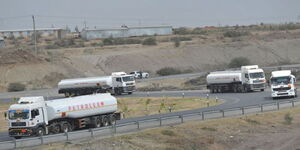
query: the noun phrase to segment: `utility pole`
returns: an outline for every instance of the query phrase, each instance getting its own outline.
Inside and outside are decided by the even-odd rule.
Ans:
[[[36,44],[37,42],[36,33],[35,24],[35,20],[34,15],[32,15],[33,23],[34,39],[34,48],[36,55],[37,53],[37,48]]]

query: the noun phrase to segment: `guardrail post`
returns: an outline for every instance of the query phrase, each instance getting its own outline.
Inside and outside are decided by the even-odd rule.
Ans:
[[[261,112],[263,112],[263,105],[261,105]]]
[[[149,92],[147,92],[147,97],[149,97]]]
[[[216,96],[215,101],[217,104],[218,100],[218,97]]]
[[[186,97],[185,96],[184,92],[183,94],[182,92],[182,98]]]
[[[246,114],[244,112],[244,107],[241,108],[242,111],[242,115]]]
[[[66,140],[69,141],[69,136],[68,132],[65,132]]]
[[[14,149],[18,148],[17,147],[17,142],[15,138],[13,139],[14,143]]]
[[[140,128],[139,123],[140,122],[136,121],[138,131]]]
[[[40,136],[41,141],[41,145],[45,144],[44,143],[44,141],[43,136]]]
[[[207,107],[209,107],[209,102],[207,102]]]
[[[294,107],[294,101],[292,99],[292,107]]]
[[[183,115],[178,116],[181,118],[181,123],[183,123],[184,122],[183,117]]]
[[[277,102],[277,110],[281,109],[279,107],[279,102]]]
[[[208,95],[207,93],[206,98],[209,99],[209,94]]]
[[[204,120],[204,112],[202,112],[202,120]]]
[[[159,118],[160,126],[162,126],[162,121],[161,117]]]
[[[94,138],[94,133],[91,127],[89,130],[90,133],[91,131],[91,137]]]
[[[225,113],[224,110],[219,110],[223,113],[222,114],[223,119],[225,117]]]

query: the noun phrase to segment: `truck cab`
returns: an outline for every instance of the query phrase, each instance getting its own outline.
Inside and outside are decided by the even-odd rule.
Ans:
[[[43,97],[21,97],[17,104],[14,104],[9,107],[9,109],[6,114],[7,114],[6,118],[8,119],[9,125],[9,136],[13,137],[18,138],[26,136],[41,135],[45,134],[45,127],[48,123],[47,118],[45,102]]]
[[[273,71],[270,80],[271,90],[271,94],[272,98],[283,97],[296,97],[297,95],[297,87],[295,86],[296,82],[296,80],[295,76],[291,74],[291,70],[283,70],[279,71]]]
[[[116,72],[112,73],[112,78],[113,92],[111,93],[118,95],[125,93],[132,94],[133,91],[135,91],[135,87],[136,85],[134,76],[130,74],[129,75],[124,72]]]
[[[264,91],[264,90],[266,86],[266,81],[264,71],[256,65],[252,65],[250,66],[243,66],[241,67],[242,75],[242,81],[244,86],[244,90],[249,91],[257,90]]]

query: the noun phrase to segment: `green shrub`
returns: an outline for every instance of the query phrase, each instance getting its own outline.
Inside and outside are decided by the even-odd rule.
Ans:
[[[169,136],[174,136],[175,134],[173,131],[169,130],[163,130],[162,129],[161,134]]]
[[[8,90],[8,92],[23,91],[25,90],[25,85],[24,84],[15,82],[16,83],[10,83],[7,90]]]
[[[249,65],[250,65],[250,60],[248,58],[244,57],[235,57],[237,58],[233,58],[230,62],[228,66],[230,68],[238,68],[242,66]]]
[[[126,42],[126,44],[141,44],[143,42],[141,40],[137,39],[127,39]]]
[[[166,67],[162,68],[155,72],[157,73],[157,74],[162,76],[171,75],[178,74],[182,73],[182,71],[178,69],[170,67]]]
[[[157,45],[156,39],[151,37],[146,39],[141,43],[144,45]]]
[[[246,31],[225,31],[227,32],[223,33],[224,37],[236,37],[245,36],[250,34],[250,32]]]
[[[179,47],[180,45],[180,40],[176,39],[178,40],[174,40],[174,45],[175,47]]]
[[[191,32],[191,34],[198,34],[207,35],[208,34],[206,30],[202,30],[201,28],[194,28]]]
[[[293,117],[289,114],[291,113],[287,113],[284,117],[285,123],[286,124],[290,125],[292,123]]]
[[[103,41],[103,45],[113,45],[113,41],[110,37],[109,39],[104,39]]]

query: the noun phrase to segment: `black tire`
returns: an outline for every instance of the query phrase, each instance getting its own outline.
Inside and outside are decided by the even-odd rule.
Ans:
[[[102,126],[105,126],[103,127],[109,126],[109,117],[108,116],[104,116],[102,120]]]
[[[133,92],[128,92],[128,95],[131,95],[132,93]]]
[[[41,136],[45,135],[45,131],[44,128],[40,127],[38,127],[38,129],[36,131],[36,136]]]
[[[13,137],[16,139],[21,139],[23,137]]]
[[[110,115],[109,118],[109,125],[114,125],[116,121],[115,115]]]
[[[60,133],[61,129],[61,127],[58,123],[54,123],[51,128],[51,133],[55,134]]]
[[[98,128],[101,127],[101,121],[99,117],[96,117],[94,121],[93,126],[94,128]]]
[[[61,124],[61,132],[65,133],[66,132],[71,132],[72,130],[71,124],[69,122],[65,121],[64,120]]]
[[[259,90],[262,92],[265,90],[263,89]]]

